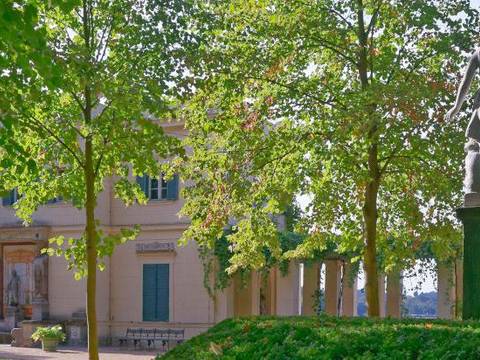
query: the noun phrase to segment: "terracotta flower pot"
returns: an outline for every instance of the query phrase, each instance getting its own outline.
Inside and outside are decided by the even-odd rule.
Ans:
[[[57,346],[59,342],[59,339],[55,338],[45,338],[43,339],[42,340],[42,350],[45,351],[50,352],[54,352],[57,350]]]

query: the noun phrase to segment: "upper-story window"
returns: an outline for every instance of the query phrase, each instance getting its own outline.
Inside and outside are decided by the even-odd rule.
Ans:
[[[174,175],[174,177],[168,181],[165,180],[163,176],[161,176],[158,178],[151,178],[146,175],[142,176],[137,176],[137,182],[146,196],[150,200],[178,200],[178,175]]]
[[[57,204],[63,202],[63,198],[62,196],[58,196],[54,198],[47,201],[47,204]]]
[[[2,205],[5,206],[11,206],[16,203],[19,199],[19,195],[17,189],[15,189],[10,191],[7,195],[2,198]],[[50,200],[48,200],[46,204],[55,204],[59,203],[63,201],[63,199],[60,195]]]
[[[8,195],[4,196],[2,199],[2,205],[5,206],[10,206],[17,202],[18,198],[19,198],[17,189],[14,189],[10,191]]]

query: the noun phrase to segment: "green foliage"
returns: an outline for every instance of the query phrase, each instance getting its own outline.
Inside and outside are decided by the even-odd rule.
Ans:
[[[35,341],[37,341],[47,339],[57,339],[60,341],[65,341],[66,336],[62,329],[61,325],[54,325],[56,326],[44,327],[40,327],[36,328],[36,329],[31,336],[31,338]]]
[[[444,123],[444,114],[453,100],[457,72],[465,61],[464,53],[474,50],[480,15],[465,1],[353,1],[327,0],[308,2],[268,0],[259,2],[223,1],[205,2],[198,13],[199,22],[208,19],[196,59],[202,79],[195,96],[185,109],[186,125],[191,134],[184,142],[193,152],[184,166],[185,176],[192,181],[184,193],[186,200],[182,213],[192,219],[191,227],[184,233],[183,241],[193,240],[212,248],[229,220],[238,219],[237,233],[228,237],[234,253],[229,271],[242,267],[260,268],[266,264],[265,246],[275,257],[282,256],[274,215],[282,214],[299,194],[310,197],[310,205],[297,226],[297,231],[310,234],[298,250],[287,255],[304,257],[316,251],[323,251],[333,243],[336,252],[363,256],[366,228],[373,226],[380,268],[407,267],[412,265],[424,241],[430,242],[431,254],[442,259],[453,257],[460,245],[460,231],[451,211],[461,203],[461,186],[464,134],[464,123]],[[375,220],[367,224],[364,211],[367,203],[379,207],[369,214]],[[372,185],[377,190],[367,202],[367,191]]]
[[[86,0],[82,1],[20,2],[19,7],[11,3],[13,20],[7,8],[0,19],[0,30],[7,26],[1,21],[10,21],[13,30],[16,26],[32,34],[38,41],[24,37],[16,44],[7,37],[0,40],[5,42],[8,52],[0,54],[6,58],[0,62],[1,77],[0,106],[0,182],[2,191],[18,189],[19,201],[13,206],[17,215],[29,225],[33,213],[51,199],[59,196],[79,209],[87,207],[87,182],[92,179],[94,188],[92,200],[95,207],[97,195],[103,190],[106,179],[111,178],[115,196],[130,205],[137,201],[143,205],[147,200],[135,180],[135,176],[146,174],[152,176],[172,172],[170,164],[164,161],[185,154],[179,139],[163,132],[162,123],[175,117],[176,101],[189,92],[188,76],[179,74],[187,67],[182,61],[183,53],[192,49],[195,37],[189,30],[188,18],[191,5],[183,1],[171,1],[167,6],[154,1],[117,0],[113,1]],[[78,277],[86,275],[86,235],[75,239],[55,238],[50,242],[56,246],[46,251],[50,254],[64,254]],[[135,238],[138,229],[124,229],[115,234],[105,234],[97,228],[94,235],[99,259],[112,254],[114,246]],[[105,268],[101,259],[97,266]],[[90,149],[87,157],[86,144]]]
[[[183,359],[196,360],[219,359],[328,359],[458,359],[477,359],[480,355],[480,323],[474,322],[404,320],[375,320],[363,318],[348,319],[321,316],[319,317],[296,317],[278,318],[266,317],[231,319],[223,321],[205,333],[193,338],[164,355],[162,359]]]
[[[74,270],[75,279],[78,280],[87,275],[86,266],[86,245],[85,236],[78,238],[71,238],[65,239],[64,235],[60,235],[49,239],[50,247],[42,249],[41,252],[53,256],[64,256],[68,265],[68,270]],[[135,239],[140,231],[140,226],[136,225],[132,228],[121,229],[118,233],[105,235],[102,230],[97,227],[97,258],[99,259],[97,263],[98,267],[102,272],[105,268],[104,258],[112,255],[116,246]]]
[[[204,286],[212,297],[215,289],[223,289],[228,286],[233,275],[238,274],[243,278],[253,269],[249,268],[238,268],[233,272],[230,267],[232,263],[234,254],[231,243],[227,238],[233,233],[233,229],[224,232],[221,237],[216,240],[213,249],[203,246],[199,247],[199,255],[202,261],[204,273],[203,274]],[[274,257],[266,246],[264,250],[265,263],[260,270],[266,273],[274,266],[278,265],[281,273],[284,276],[288,275],[289,261],[281,257]],[[296,233],[288,232],[279,232],[281,252],[283,253],[296,248],[304,240],[305,236]],[[213,285],[212,282],[212,273],[213,275]]]

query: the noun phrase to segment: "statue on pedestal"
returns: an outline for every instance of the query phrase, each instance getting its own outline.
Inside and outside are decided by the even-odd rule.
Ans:
[[[48,301],[48,255],[41,255],[34,258],[33,262],[34,284],[34,293],[33,298],[34,302],[43,301]]]
[[[15,269],[13,269],[11,273],[11,277],[7,286],[7,304],[10,306],[17,306],[19,303],[20,282],[20,278],[17,273]]]
[[[469,139],[465,146],[466,155],[465,164],[465,171],[464,190],[465,194],[473,194],[480,193],[480,90],[476,91],[474,100],[472,116],[466,130],[466,137]],[[445,120],[449,121],[459,112],[464,102],[476,72],[480,67],[480,50],[476,50],[472,55],[460,86],[454,106],[448,112]]]

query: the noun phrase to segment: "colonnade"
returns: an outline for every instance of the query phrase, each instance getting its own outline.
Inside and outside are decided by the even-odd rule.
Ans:
[[[352,267],[350,262],[339,259],[329,259],[324,261],[324,280],[321,275],[322,263],[316,263],[304,266],[304,270],[302,294],[302,315],[315,315],[315,297],[321,286],[321,281],[324,281],[324,312],[330,315],[339,316],[357,316],[357,276],[352,274]],[[462,260],[457,261],[448,265],[440,263],[437,266],[437,281],[438,285],[437,302],[437,318],[452,319],[459,315],[463,294],[463,287],[462,283],[463,273]],[[402,316],[403,286],[402,271],[394,270],[386,274],[380,274],[378,280],[380,307],[380,317],[400,318]]]
[[[254,271],[243,277],[236,275],[227,288],[216,294],[214,302],[215,310],[215,323],[229,317],[256,315],[315,315],[320,289],[324,289],[322,310],[329,315],[338,316],[357,316],[358,295],[357,286],[357,275],[349,261],[344,259],[333,258],[318,262],[301,264],[296,262],[290,263],[287,274],[283,274],[278,267],[270,269],[267,273]],[[462,274],[462,264],[460,260],[451,265],[439,264],[437,273],[438,277],[438,292],[437,317],[451,319],[457,316],[461,302],[463,291],[461,284]],[[380,306],[380,317],[400,318],[401,314],[403,286],[402,271],[392,271],[386,274],[380,274],[378,278]],[[325,266],[322,274],[322,265]]]

